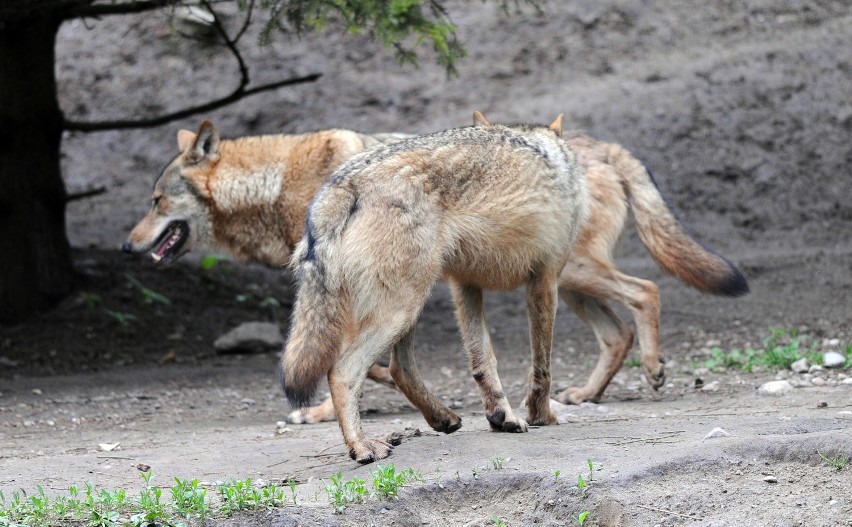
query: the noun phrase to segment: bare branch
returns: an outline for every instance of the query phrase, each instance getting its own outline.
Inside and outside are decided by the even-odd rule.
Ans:
[[[103,194],[107,192],[106,186],[100,186],[87,190],[66,195],[66,202],[71,202],[89,198]]]
[[[236,40],[232,40],[221,22],[217,12],[213,8],[208,0],[201,0],[202,5],[206,7],[213,17],[213,26],[223,39],[225,46],[231,51],[238,63],[241,77],[240,84],[240,88],[243,88],[249,84],[249,76],[248,69],[240,52],[236,45]]]
[[[171,5],[180,3],[181,0],[136,0],[131,2],[121,3],[97,4],[76,7],[65,11],[63,14],[63,19],[70,19],[84,17],[98,17],[110,15],[119,15],[139,13],[161,8]]]
[[[283,87],[316,81],[322,75],[318,73],[309,75],[261,85],[248,89],[244,86],[240,86],[227,96],[198,105],[148,119],[85,122],[70,120],[64,120],[64,129],[69,131],[92,132],[125,129],[150,128],[166,124],[172,121],[216,109],[258,93],[269,91]]]

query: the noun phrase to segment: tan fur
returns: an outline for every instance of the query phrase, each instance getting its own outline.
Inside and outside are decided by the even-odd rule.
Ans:
[[[341,430],[353,460],[370,462],[387,456],[391,448],[384,442],[366,439],[360,424],[357,401],[370,365],[393,347],[391,373],[397,385],[437,431],[452,432],[461,425],[460,419],[425,387],[413,362],[413,327],[435,281],[444,276],[453,291],[464,344],[492,429],[513,432],[526,432],[526,422],[515,415],[500,384],[482,307],[482,289],[509,289],[526,284],[533,360],[527,401],[528,423],[541,426],[557,422],[549,407],[550,354],[557,299],[557,279],[587,214],[585,184],[573,153],[559,140],[561,117],[550,128],[493,126],[450,130],[379,146],[353,158],[336,171],[309,207],[307,229],[291,260],[300,280],[289,337],[282,360],[283,386],[291,404],[305,404],[326,372]]]
[[[633,333],[608,305],[608,300],[624,305],[633,313],[640,342],[642,366],[647,378],[656,388],[664,383],[664,371],[658,357],[659,298],[655,283],[619,273],[612,261],[612,251],[623,231],[630,209],[636,217],[637,230],[653,258],[664,268],[704,292],[734,295],[748,291],[743,277],[723,259],[707,251],[690,239],[677,223],[644,167],[623,147],[570,133],[565,140],[576,153],[585,174],[590,197],[589,221],[580,232],[574,252],[560,275],[559,296],[593,329],[601,350],[598,363],[584,387],[566,389],[556,397],[564,402],[574,403],[598,399],[622,364],[633,343]],[[294,136],[251,137],[233,141],[228,153],[219,156],[219,163],[228,170],[211,167],[193,172],[193,181],[202,183],[196,190],[207,197],[197,200],[181,181],[189,182],[185,157],[199,134],[183,130],[178,135],[181,153],[159,178],[153,194],[162,198],[134,229],[124,248],[136,252],[148,252],[170,217],[188,218],[194,237],[192,247],[204,250],[221,250],[248,261],[262,261],[277,267],[286,265],[291,250],[303,233],[305,212],[312,197],[335,167],[329,165],[343,160],[370,145],[407,138],[406,134],[376,134],[369,137],[342,129]],[[281,205],[262,207],[250,200],[232,201],[228,214],[222,214],[214,196],[210,196],[205,181],[225,178],[225,173],[236,174],[253,200],[264,193],[256,190],[272,166],[293,166],[282,180]],[[320,406],[294,410],[287,418],[292,422],[319,422],[336,418],[330,397]],[[373,365],[369,377],[385,384],[393,384],[388,368]],[[241,236],[216,237],[231,221],[240,226]],[[477,111],[473,123],[484,127],[491,124]],[[312,147],[336,151],[332,154],[312,155]],[[225,225],[213,232],[212,215],[219,215],[218,225]],[[253,213],[260,208],[267,211],[262,217]],[[220,146],[232,143],[222,139]],[[239,161],[229,159],[232,153]]]
[[[347,130],[331,130],[299,135],[281,135],[250,137],[233,140],[220,140],[218,131],[206,120],[201,125],[197,134],[184,130],[178,132],[178,143],[182,153],[165,168],[155,184],[151,209],[130,233],[124,250],[139,253],[150,251],[171,221],[186,220],[190,227],[189,239],[172,261],[194,248],[223,251],[242,261],[254,261],[280,267],[286,265],[291,251],[303,233],[307,205],[332,171],[352,156],[377,141]]]

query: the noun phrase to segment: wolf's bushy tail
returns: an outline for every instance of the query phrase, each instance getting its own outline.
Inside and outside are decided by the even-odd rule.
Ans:
[[[334,267],[338,260],[335,256],[345,218],[350,207],[338,201],[330,213],[323,217],[325,225],[312,225],[311,211],[309,209],[305,235],[296,248],[292,256],[291,267],[297,273],[298,287],[288,338],[281,364],[281,380],[284,391],[291,405],[301,407],[309,403],[320,381],[329,371],[339,355],[344,330],[348,315],[348,296],[340,282],[341,273]],[[343,192],[343,200],[351,198],[350,194]]]
[[[674,215],[649,171],[625,149],[616,145],[611,145],[608,158],[622,176],[634,216],[640,239],[660,267],[699,291],[723,296],[740,296],[749,293],[747,281],[741,272],[729,261],[703,246],[690,236]]]

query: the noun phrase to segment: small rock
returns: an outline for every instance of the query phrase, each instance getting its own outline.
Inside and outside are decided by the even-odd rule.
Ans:
[[[763,479],[764,482],[771,483],[777,483],[778,479],[774,476],[765,476]]]
[[[713,438],[722,437],[729,437],[731,434],[725,430],[720,427],[716,427],[707,434],[702,440],[702,441]]]
[[[279,325],[265,322],[247,322],[240,325],[218,338],[213,345],[219,353],[265,352],[271,350],[280,350],[284,342]]]
[[[846,357],[842,354],[835,351],[830,351],[823,354],[823,366],[827,368],[838,368],[843,366],[846,361]]]
[[[36,388],[32,390],[32,393],[36,395],[42,395],[42,393],[43,393],[41,389]]]
[[[819,365],[815,364],[809,367],[808,373],[814,373],[818,372],[823,371],[823,367]]]
[[[817,408],[826,408],[828,405],[827,401],[819,401],[817,405]]]
[[[841,383],[842,384],[852,385],[852,377],[844,379],[843,380]]]
[[[758,393],[762,395],[781,395],[790,392],[795,388],[786,380],[781,381],[771,381],[764,384],[758,389]]]
[[[801,358],[791,364],[790,368],[793,372],[798,373],[808,373],[810,366],[810,364],[807,358]]]
[[[816,377],[812,379],[811,383],[815,386],[824,386],[826,383],[825,379],[824,379],[820,377]]]
[[[0,366],[8,367],[10,368],[14,368],[18,366],[18,361],[13,360],[5,356],[0,356]]]
[[[704,385],[701,389],[701,391],[706,392],[717,392],[720,388],[720,382],[718,381],[713,381],[709,383]]]

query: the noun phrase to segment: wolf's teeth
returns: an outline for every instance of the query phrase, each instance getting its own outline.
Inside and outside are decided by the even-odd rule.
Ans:
[[[162,258],[161,256],[155,253],[151,253],[152,258],[154,261],[155,262],[159,262]]]

